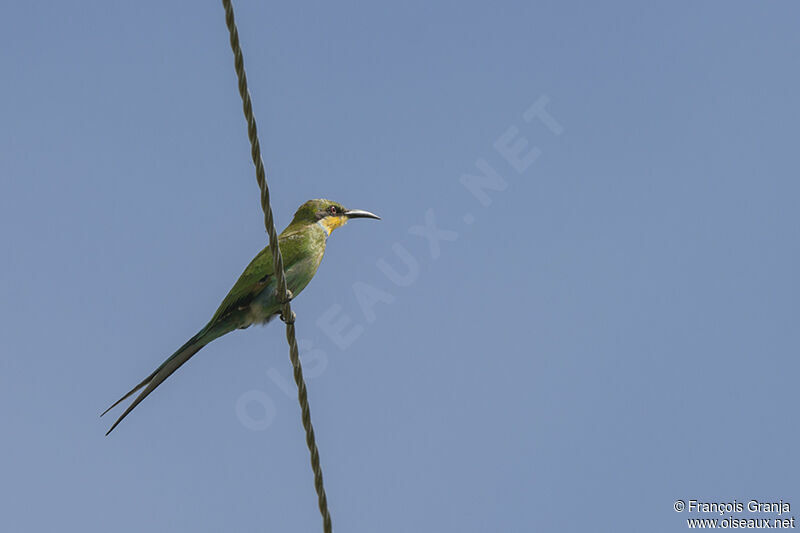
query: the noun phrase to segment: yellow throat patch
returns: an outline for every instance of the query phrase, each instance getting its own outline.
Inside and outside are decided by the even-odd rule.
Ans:
[[[325,230],[327,235],[330,235],[332,231],[342,226],[347,223],[347,216],[326,216],[318,221],[317,224],[321,226]]]

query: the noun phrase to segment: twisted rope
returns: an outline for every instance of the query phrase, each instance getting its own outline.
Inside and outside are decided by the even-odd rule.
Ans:
[[[314,431],[311,420],[310,409],[299,354],[294,324],[296,316],[290,307],[291,293],[287,288],[282,257],[278,243],[278,239],[270,203],[270,195],[266,179],[251,99],[248,88],[242,53],[231,0],[222,0],[225,11],[226,24],[230,34],[230,42],[235,61],[235,69],[238,79],[238,87],[248,128],[248,135],[251,145],[251,155],[255,167],[257,182],[261,192],[260,199],[272,254],[277,283],[276,294],[282,303],[282,318],[286,324],[286,336],[290,349],[290,357],[293,368],[293,374],[298,390],[298,398],[302,413],[302,421],[306,434],[306,441],[310,454],[310,458],[318,500],[319,509],[323,519],[323,528],[325,533],[332,533],[331,517],[328,510],[318,449],[316,444]]]

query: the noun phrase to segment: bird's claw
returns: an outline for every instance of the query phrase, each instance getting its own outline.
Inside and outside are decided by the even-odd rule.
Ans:
[[[286,306],[293,298],[294,296],[291,290],[287,287],[283,295],[279,294],[278,290],[276,288],[276,298],[281,302],[282,306]],[[287,324],[294,324],[296,316],[292,310],[291,316],[288,320],[283,309],[282,309],[279,315],[281,320]]]
[[[287,288],[284,295],[279,294],[277,288],[276,291],[276,297],[281,304],[285,304],[293,300],[294,296],[291,290]]]
[[[284,312],[280,312],[280,319],[285,323],[288,325],[293,324],[295,323],[296,315],[293,310],[291,313],[291,318],[289,319],[286,318]]]

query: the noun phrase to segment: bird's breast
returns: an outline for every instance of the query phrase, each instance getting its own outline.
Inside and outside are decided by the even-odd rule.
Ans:
[[[287,241],[294,242],[283,242],[281,246],[285,260],[291,258],[291,263],[285,263],[285,277],[288,288],[295,298],[307,286],[316,273],[324,254],[325,246],[325,238],[318,234],[322,232],[318,230],[314,233],[298,234],[287,237]],[[254,324],[267,322],[280,312],[281,304],[276,295],[277,280],[273,277],[267,285],[250,304],[248,315],[249,323]],[[290,253],[289,246],[297,247]]]

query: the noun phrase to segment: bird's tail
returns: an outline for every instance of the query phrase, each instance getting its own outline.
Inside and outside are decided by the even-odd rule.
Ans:
[[[223,334],[222,332],[216,332],[210,329],[209,325],[204,328],[182,346],[147,377],[102,413],[101,417],[125,400],[144,387],[144,389],[109,429],[106,436],[143,400],[156,388],[182,365],[206,345]]]

